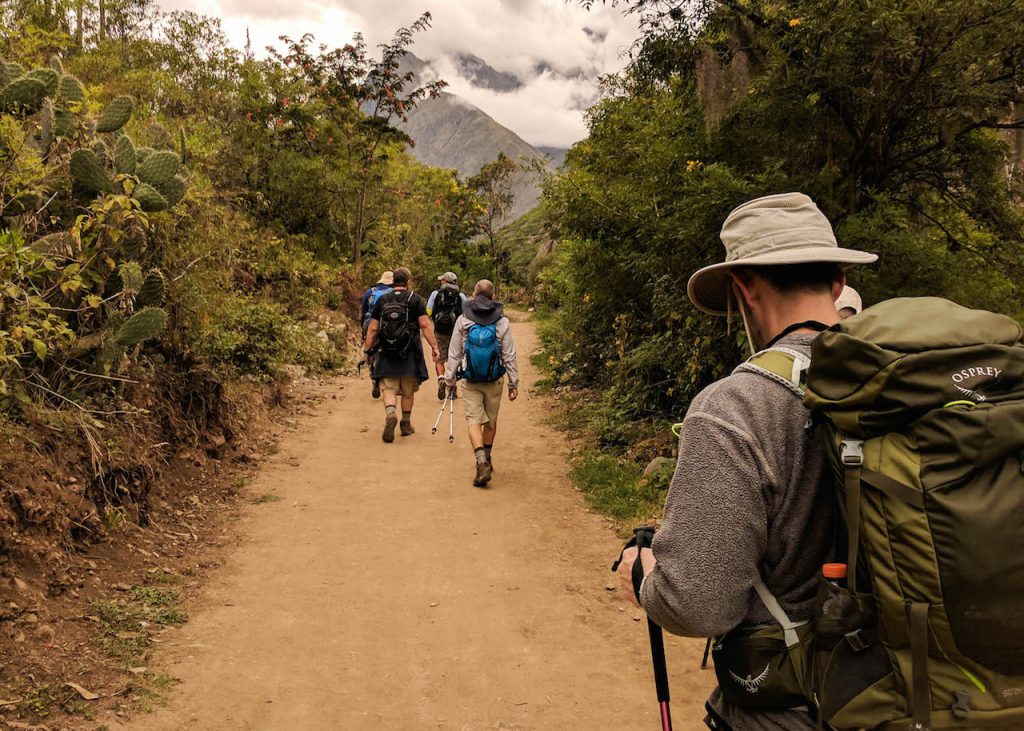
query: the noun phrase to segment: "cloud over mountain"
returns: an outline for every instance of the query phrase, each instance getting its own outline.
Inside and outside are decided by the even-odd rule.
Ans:
[[[335,46],[345,43],[359,30],[372,45],[389,39],[396,28],[410,24],[424,10],[432,11],[433,28],[417,36],[414,52],[433,66],[450,84],[449,91],[476,105],[534,145],[566,146],[586,135],[582,112],[598,97],[597,77],[619,70],[626,63],[625,54],[638,35],[636,18],[622,15],[620,9],[601,6],[589,12],[566,0],[366,0],[324,0],[284,3],[261,0],[161,0],[163,9],[187,9],[224,18],[224,27],[235,46],[244,46],[247,29],[257,53],[284,33],[295,37],[311,31],[319,41]]]

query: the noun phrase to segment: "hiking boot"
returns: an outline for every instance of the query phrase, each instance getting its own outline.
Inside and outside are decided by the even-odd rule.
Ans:
[[[458,398],[457,387],[453,386],[450,390],[451,390],[451,397],[453,400]]]
[[[395,429],[398,423],[398,419],[396,415],[387,415],[382,438],[385,443],[390,443],[394,441],[394,435]]]
[[[400,433],[402,437],[411,435],[415,433],[415,429],[410,421],[402,421],[400,424]]]
[[[485,487],[491,479],[492,475],[492,469],[490,463],[478,463],[476,467],[476,474],[473,485],[477,487]]]
[[[380,383],[378,379],[373,381],[372,396],[373,399],[379,399],[381,395]]]
[[[444,380],[439,380],[438,385],[437,396],[440,401],[445,401],[447,397],[447,386]]]

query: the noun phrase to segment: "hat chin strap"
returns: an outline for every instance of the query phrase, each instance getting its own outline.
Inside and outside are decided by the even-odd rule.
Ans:
[[[733,307],[733,299],[735,298],[737,306],[740,312],[748,347],[751,355],[755,355],[757,351],[750,326],[746,309],[742,298],[736,295],[731,282],[727,300],[727,331],[731,333],[731,327]]]

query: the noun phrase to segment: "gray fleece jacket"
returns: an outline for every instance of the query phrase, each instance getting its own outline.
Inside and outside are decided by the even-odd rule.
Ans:
[[[739,371],[711,385],[695,397],[683,422],[677,466],[666,500],[663,522],[652,544],[657,563],[642,585],[641,603],[652,619],[668,631],[683,636],[715,637],[743,623],[767,624],[774,621],[752,588],[761,578],[793,621],[810,619],[820,565],[830,559],[833,541],[833,500],[823,477],[827,466],[824,446],[807,427],[809,414],[792,390],[760,374]],[[716,688],[710,702],[735,731],[790,731],[815,728],[809,715],[803,712],[751,713],[724,705]],[[779,341],[778,346],[809,354],[814,333],[795,333]]]
[[[449,383],[453,383],[461,365],[465,350],[465,342],[469,329],[475,324],[487,325],[494,324],[500,347],[502,362],[506,370],[507,383],[510,389],[519,389],[519,376],[515,343],[511,333],[510,322],[503,312],[503,304],[479,295],[473,299],[463,302],[463,313],[456,321],[450,342],[445,377]]]

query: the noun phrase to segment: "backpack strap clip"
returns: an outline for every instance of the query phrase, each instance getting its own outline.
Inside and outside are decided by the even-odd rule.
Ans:
[[[954,691],[954,701],[951,707],[952,712],[954,717],[959,720],[968,720],[971,709],[971,697],[969,693],[964,691]]]
[[[840,450],[840,454],[842,462],[845,467],[859,467],[864,463],[863,440],[842,440]]]

